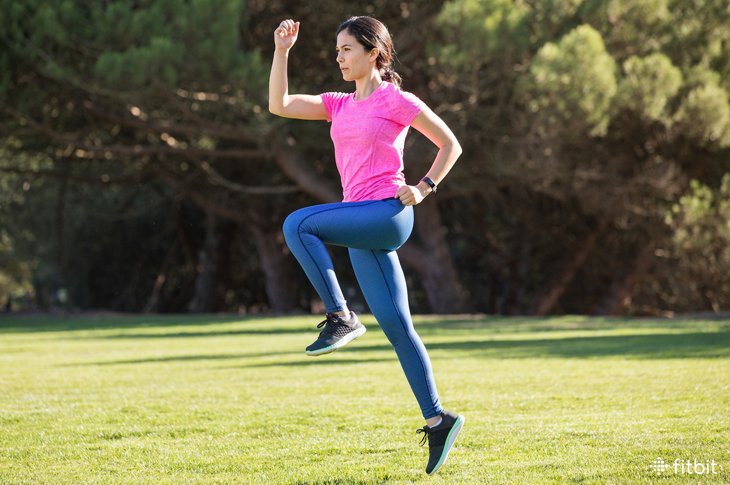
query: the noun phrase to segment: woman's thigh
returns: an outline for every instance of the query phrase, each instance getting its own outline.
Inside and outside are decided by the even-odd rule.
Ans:
[[[413,226],[413,210],[411,206],[406,206],[396,199],[387,200],[333,203],[307,207],[296,211],[289,216],[284,224],[284,230],[288,237],[301,233],[312,234],[328,244],[361,249],[381,249],[394,250],[400,247],[409,237]]]

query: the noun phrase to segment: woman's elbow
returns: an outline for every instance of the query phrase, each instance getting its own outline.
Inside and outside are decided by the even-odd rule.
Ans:
[[[461,146],[457,139],[453,139],[450,143],[451,152],[457,157],[461,155],[463,151]]]
[[[282,113],[281,107],[275,105],[270,102],[269,103],[268,108],[270,113],[274,115],[281,116],[281,111]]]

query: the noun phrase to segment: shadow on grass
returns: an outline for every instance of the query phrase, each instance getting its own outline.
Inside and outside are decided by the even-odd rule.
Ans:
[[[711,358],[730,357],[730,332],[697,332],[693,333],[674,333],[639,335],[603,336],[587,336],[545,339],[529,339],[519,340],[489,339],[425,343],[428,351],[452,351],[458,353],[460,358],[465,354],[476,357],[497,358],[528,358],[555,357],[582,358],[616,356],[623,356],[629,358],[663,359],[684,358]],[[385,345],[358,347],[358,351],[383,351],[390,347]]]
[[[301,351],[294,352],[262,353],[238,354],[227,354],[191,355],[173,356],[158,358],[140,359],[64,364],[58,367],[76,367],[151,364],[209,361],[231,360],[268,357],[274,358],[286,355],[300,355]],[[308,358],[304,360],[281,362],[257,362],[222,368],[255,368],[278,367],[296,367],[332,365],[370,364],[376,362],[396,362],[396,357],[394,353],[392,358],[337,359],[320,359]]]
[[[453,352],[455,356],[468,356],[489,358],[519,358],[564,357],[582,358],[616,356],[631,358],[709,358],[730,357],[730,323],[712,324],[694,320],[609,319],[584,317],[510,318],[475,316],[455,316],[451,317],[423,317],[417,319],[416,327],[424,338],[427,348],[435,353],[443,351]],[[251,317],[204,315],[174,315],[152,316],[137,315],[129,316],[94,317],[86,316],[79,319],[54,320],[47,317],[19,318],[0,318],[0,334],[18,332],[22,333],[120,329],[122,333],[111,335],[82,335],[76,338],[91,339],[143,339],[192,338],[253,335],[260,336],[304,333],[315,334],[314,326],[302,325],[303,317]],[[97,365],[129,364],[205,360],[217,360],[296,354],[299,348],[290,352],[185,356],[163,357],[114,362],[102,362]],[[188,333],[174,327],[222,323],[238,323],[234,328],[191,329]],[[359,352],[393,351],[389,344],[370,345],[356,345],[352,350]],[[635,335],[590,335],[591,331],[614,330],[638,330]],[[540,332],[540,337],[551,331],[570,332],[569,336],[554,338],[541,338],[531,332]],[[148,329],[163,328],[159,333],[134,332],[134,329]],[[661,333],[638,334],[646,328],[661,329]],[[282,363],[282,365],[313,365],[320,361],[315,359],[310,363]],[[379,331],[373,322],[367,322],[368,329]],[[164,333],[166,326],[174,333]],[[503,338],[508,332],[512,338]]]
[[[616,336],[586,336],[548,339],[521,340],[489,339],[446,342],[425,342],[433,357],[444,358],[456,358],[469,357],[499,359],[620,357],[636,359],[730,358],[730,332],[697,332],[691,333]],[[238,367],[250,368],[263,367],[290,367],[368,363],[394,361],[396,357],[390,345],[364,345],[356,344],[347,350],[358,356],[366,356],[358,359],[308,358],[302,360],[279,362],[260,362],[244,363]],[[118,365],[175,362],[189,362],[211,360],[229,360],[266,357],[275,358],[290,355],[301,355],[300,349],[290,351],[218,354],[186,355],[75,364],[66,366]],[[375,352],[392,352],[392,357],[366,357]]]
[[[370,364],[380,362],[397,362],[395,354],[393,354],[392,358],[375,358],[353,359],[320,359],[310,358],[306,360],[283,362],[264,362],[240,365],[239,368],[254,368],[277,367],[294,367],[317,366],[331,366],[342,365],[365,364]]]
[[[133,314],[70,314],[66,315],[50,314],[0,314],[0,333],[69,332],[80,331],[142,329],[213,325],[233,323],[265,325],[269,320],[278,328],[239,329],[217,333],[219,335],[296,333],[310,330],[299,325],[293,326],[290,319],[311,320],[313,326],[319,322],[320,316],[308,314],[276,316],[259,315],[249,316],[210,314],[169,314],[155,315]],[[415,316],[414,320],[419,331],[470,331],[476,329],[488,329],[495,332],[513,332],[612,329],[623,325],[672,327],[673,323],[667,320],[646,320],[573,316],[529,317],[512,317],[476,315],[454,316]],[[208,332],[179,332],[164,335],[160,334],[151,335],[146,333],[103,336],[109,338],[191,337],[213,335]],[[364,319],[376,325],[371,315],[365,315]]]
[[[183,355],[160,357],[109,361],[91,362],[64,364],[59,367],[99,366],[122,365],[149,364],[202,361],[212,360],[229,360],[266,357],[289,355],[301,354],[301,351],[292,351],[290,352],[279,352],[275,353],[269,352],[244,353],[232,354],[209,354]]]
[[[199,331],[168,333],[123,333],[112,335],[106,335],[96,336],[92,335],[75,338],[92,340],[105,339],[154,339],[187,338],[216,337],[255,335],[262,336],[270,335],[273,336],[278,335],[308,333],[316,336],[320,330],[316,329],[316,324],[309,327],[299,327],[281,328],[263,329],[259,328],[230,330],[222,331]]]
[[[146,329],[187,326],[211,325],[252,321],[260,322],[269,319],[281,320],[289,317],[271,316],[259,316],[219,315],[203,314],[195,315],[183,314],[153,315],[85,315],[30,315],[0,314],[0,334],[7,333],[61,332],[126,329]],[[143,334],[139,337],[149,337]]]

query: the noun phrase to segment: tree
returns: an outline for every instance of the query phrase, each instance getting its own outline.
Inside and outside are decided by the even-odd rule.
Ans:
[[[301,38],[290,59],[290,91],[311,93],[352,88],[338,81],[334,67],[334,28],[351,13],[371,14],[383,20],[393,32],[406,88],[423,99],[454,128],[465,152],[437,195],[417,209],[415,235],[401,250],[415,311],[480,311],[506,313],[656,313],[692,309],[723,309],[726,300],[700,291],[700,279],[723,285],[715,276],[724,263],[713,243],[690,251],[679,234],[703,220],[721,220],[722,179],[730,170],[730,13],[725,0],[554,0],[535,2],[492,0],[333,2],[249,2],[225,0],[85,2],[0,1],[0,101],[3,151],[0,155],[0,185],[9,190],[0,207],[0,252],[5,284],[20,292],[32,283],[67,287],[74,305],[154,311],[197,310],[285,311],[309,307],[312,292],[281,240],[280,225],[288,212],[307,204],[340,199],[327,124],[277,119],[265,111],[272,31],[282,17],[302,20]],[[412,134],[406,156],[407,179],[421,178],[434,154],[430,141]],[[702,219],[691,219],[687,200],[706,200],[701,186],[714,196]],[[355,284],[343,252],[332,251],[345,287]],[[671,271],[678,258],[690,258],[701,271]]]
[[[245,211],[236,211],[225,207],[262,194],[275,197],[296,191],[269,162],[271,155],[261,147],[260,136],[267,131],[261,95],[266,67],[258,49],[240,49],[240,27],[247,14],[242,1],[158,1],[142,7],[131,1],[92,5],[82,2],[65,2],[53,5],[46,2],[4,3],[2,23],[4,78],[0,94],[13,153],[33,153],[49,167],[47,172],[64,175],[64,180],[100,181],[108,187],[126,181],[135,185],[127,193],[131,197],[135,191],[162,194],[170,207],[177,200],[245,223]],[[125,272],[127,283],[149,292],[154,279],[132,270]],[[251,184],[228,183],[230,178],[245,178],[255,164],[270,168],[248,178]],[[198,268],[196,252],[188,248],[189,268]],[[132,255],[130,268],[150,264]],[[24,170],[7,157],[5,170]],[[77,291],[72,294],[79,305],[91,304]],[[104,296],[102,305],[117,307],[122,303]],[[129,308],[139,308],[144,299],[137,296]],[[89,289],[89,279],[77,274],[80,284]],[[193,284],[199,292],[221,291]],[[144,226],[136,226],[136,240],[145,232]],[[164,228],[174,228],[170,214]],[[172,242],[157,240],[154,247]],[[28,175],[39,175],[33,168]],[[172,262],[165,265],[172,272]]]
[[[664,261],[654,255],[670,236],[663,222],[666,206],[683,194],[690,177],[700,177],[712,184],[728,170],[725,134],[728,126],[725,114],[727,86],[720,88],[718,72],[727,72],[727,45],[715,40],[728,38],[728,12],[717,1],[701,5],[657,0],[603,2],[562,0],[529,4],[485,0],[452,1],[444,10],[439,41],[445,39],[447,45],[433,50],[440,56],[433,65],[449,64],[454,68],[440,76],[454,90],[468,86],[461,99],[470,103],[455,104],[471,129],[465,162],[473,166],[466,184],[482,186],[476,201],[487,209],[468,226],[468,232],[482,234],[481,241],[493,254],[481,271],[497,282],[496,306],[519,312],[529,308],[538,313],[565,311],[621,313],[676,306],[677,301],[665,298],[632,302],[640,293],[640,282],[646,282]],[[481,286],[484,293],[494,294],[495,285]]]
[[[143,6],[131,1],[92,5],[70,1],[55,5],[39,2],[2,5],[6,14],[2,19],[5,75],[0,94],[8,133],[14,133],[13,151],[38,154],[55,174],[62,165],[67,179],[77,177],[112,185],[122,180],[147,185],[165,195],[170,206],[193,205],[206,214],[205,235],[200,249],[191,248],[181,230],[169,231],[177,240],[156,243],[185,249],[186,266],[197,276],[194,284],[182,285],[191,288],[190,306],[200,312],[221,308],[222,280],[231,280],[228,268],[217,267],[226,259],[220,252],[233,246],[234,239],[221,240],[219,218],[246,228],[258,254],[271,307],[279,311],[291,311],[296,304],[290,286],[282,283],[290,279],[282,261],[288,256],[278,229],[287,212],[304,203],[304,193],[322,202],[339,199],[331,162],[322,158],[321,142],[307,143],[311,131],[325,139],[325,130],[271,118],[264,110],[268,64],[251,32],[265,32],[269,45],[274,16],[283,6],[275,3],[265,15],[237,0],[160,1]],[[162,289],[179,262],[171,251],[161,249],[157,271],[150,269],[145,277],[127,273],[128,283],[153,295],[143,308],[160,308]],[[293,85],[303,78],[322,83],[322,69],[293,64]],[[9,158],[5,170],[20,170]],[[278,244],[265,245],[265,234]],[[89,302],[73,292],[78,304]],[[335,22],[326,26],[330,38]],[[442,300],[441,308],[456,308]],[[233,239],[238,231],[225,232]],[[321,159],[311,164],[306,158]],[[146,299],[135,298],[138,306]]]

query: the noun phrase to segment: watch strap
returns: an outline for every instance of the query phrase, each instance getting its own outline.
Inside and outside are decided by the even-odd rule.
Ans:
[[[437,186],[434,182],[433,180],[428,177],[423,177],[422,180],[423,181],[432,188],[432,193],[436,193],[437,191]]]

